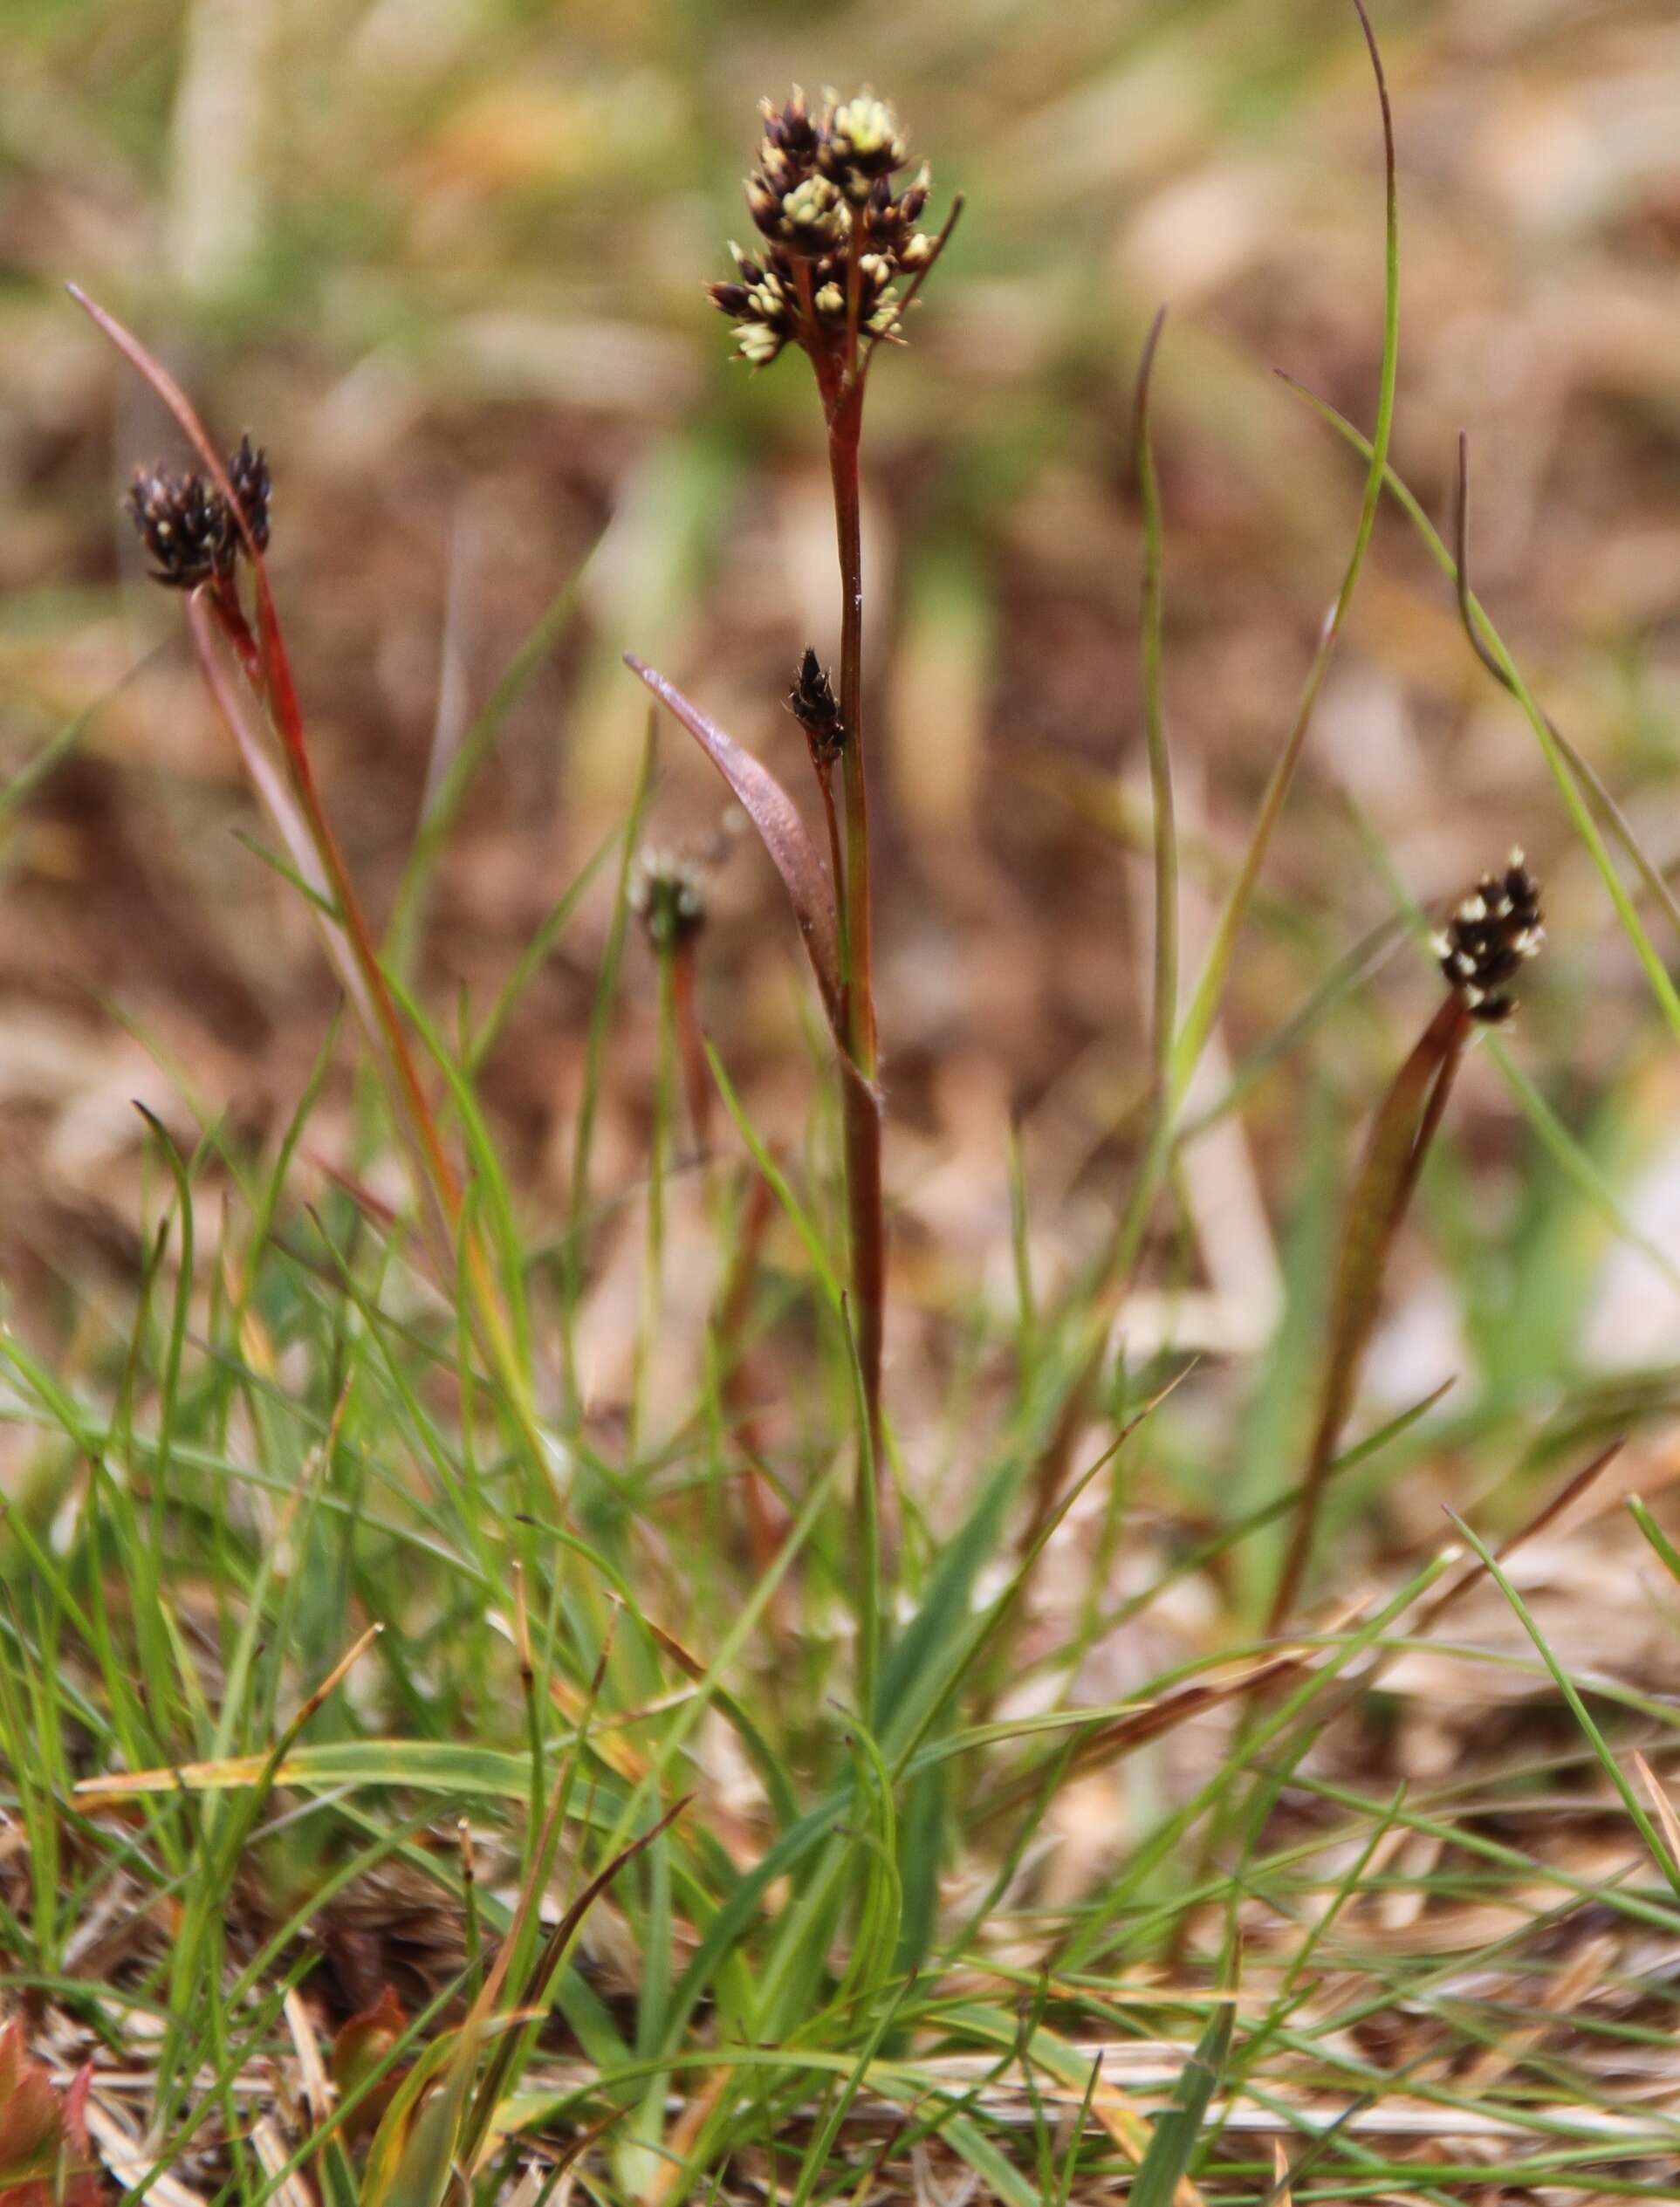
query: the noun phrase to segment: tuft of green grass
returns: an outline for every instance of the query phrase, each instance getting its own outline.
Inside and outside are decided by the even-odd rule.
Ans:
[[[0,1419],[25,1473],[0,1526],[0,1987],[60,2068],[89,2062],[92,2145],[134,2198],[510,2207],[581,2194],[613,2207],[788,2197],[797,2204],[962,2194],[1035,2206],[1671,2197],[1680,2125],[1670,2109],[1679,1868],[1670,1700],[1606,1663],[1573,1671],[1525,1582],[1541,1540],[1594,1496],[1613,1448],[1534,1506],[1552,1460],[1608,1423],[1657,1427],[1676,1399],[1672,1373],[1605,1401],[1540,1319],[1579,1279],[1584,1231],[1637,1244],[1610,1141],[1517,1043],[1494,1057],[1534,1134],[1506,1217],[1438,1226],[1488,1382],[1360,1404],[1360,1383],[1404,1227],[1450,1207],[1461,1018],[1440,1015],[1400,1070],[1361,995],[1418,915],[1396,909],[1351,949],[1261,879],[1388,489],[1429,535],[1472,641],[1523,713],[1670,1035],[1674,992],[1599,822],[1673,916],[1609,792],[1561,739],[1389,459],[1400,287],[1395,122],[1370,23],[1385,153],[1387,303],[1368,472],[1348,559],[1186,1008],[1178,979],[1180,895],[1210,853],[1179,838],[1166,706],[1168,538],[1150,394],[1164,372],[1151,330],[1137,387],[1142,728],[1155,959],[1119,1230],[1047,1280],[1028,1127],[1012,1130],[1007,1191],[1010,1294],[965,1278],[934,1312],[961,1338],[940,1422],[882,1395],[859,1242],[885,1234],[859,1202],[860,1110],[876,1114],[867,841],[847,845],[845,895],[791,798],[723,730],[636,661],[743,803],[788,888],[820,1006],[808,1132],[792,1148],[704,1036],[707,994],[730,985],[701,933],[649,1007],[628,928],[641,830],[660,778],[650,731],[622,828],[595,847],[483,1005],[441,1013],[415,954],[437,862],[521,687],[566,630],[576,586],[539,615],[425,811],[387,926],[376,930],[315,781],[277,604],[248,516],[243,552],[187,602],[189,636],[280,851],[258,850],[301,898],[353,1013],[333,1020],[286,1123],[266,1147],[202,1116],[147,1114],[148,1227],[131,1307],[95,1313],[73,1352],[0,1330]],[[1285,1318],[1240,1382],[1113,1333],[1145,1271],[1166,1297],[1193,1279],[1202,1147],[1245,1125],[1257,1095],[1290,1082],[1313,1130]],[[511,1016],[574,918],[593,910],[596,966],[559,1216],[514,1181],[497,1147],[485,1093]],[[1312,961],[1304,1001],[1191,1107],[1251,929]],[[595,1137],[628,1013],[655,1035],[645,1156],[623,1185]],[[9,2158],[41,2086],[0,2062],[0,2201],[51,2173]],[[1432,1459],[1474,1472],[1463,1546],[1410,1509]],[[239,504],[185,396],[120,326],[94,310],[198,448],[216,495]],[[1667,1575],[1680,1558],[1658,1513],[1629,1505],[1642,1546],[1593,1550],[1625,1607],[1631,1556]],[[1325,1298],[1340,1114],[1374,1119]],[[371,1081],[347,1135],[326,1123],[335,1057],[357,1036]],[[0,791],[1,823],[84,737],[91,707]],[[856,579],[855,436],[839,504],[847,579]],[[852,617],[843,683],[855,712],[861,677]]]

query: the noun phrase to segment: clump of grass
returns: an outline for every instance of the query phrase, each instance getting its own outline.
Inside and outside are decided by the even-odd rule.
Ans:
[[[1495,1548],[1466,1522],[1464,1540],[1405,1559],[1325,1557],[1330,1483],[1362,1469],[1399,1475],[1444,1432],[1437,1390],[1349,1445],[1361,1374],[1391,1254],[1440,1140],[1455,1076],[1478,1025],[1497,1025],[1538,936],[1539,892],[1519,859],[1460,904],[1437,949],[1448,996],[1379,1097],[1352,1193],[1299,1475],[1239,1496],[1225,1477],[1236,1442],[1175,1414],[1190,1388],[1170,1361],[1102,1387],[1107,1337],[1199,1136],[1276,1070],[1369,970],[1365,947],[1190,1121],[1183,1106],[1222,1004],[1265,859],[1344,627],[1384,487],[1398,335],[1393,119],[1371,27],[1386,153],[1389,281],[1374,434],[1351,558],[1188,1004],[1179,1004],[1177,848],[1167,709],[1166,514],[1153,462],[1159,319],[1137,386],[1133,447],[1142,514],[1142,727],[1153,804],[1155,951],[1143,1129],[1117,1232],[1052,1298],[1035,1280],[1024,1173],[1011,1190],[1019,1315],[965,1316],[974,1370],[953,1383],[963,1454],[943,1488],[918,1436],[895,1539],[882,1539],[876,1482],[897,1439],[882,1411],[886,1278],[858,514],[866,383],[947,239],[885,101],[769,107],[748,203],[765,242],[713,292],[755,367],[792,348],[816,375],[834,495],[841,586],[838,684],[813,649],[788,702],[806,738],[827,864],[797,805],[758,760],[655,673],[632,662],[709,753],[754,825],[785,887],[808,956],[839,1077],[805,1158],[765,1137],[706,1038],[703,865],[642,840],[653,744],[625,827],[590,1023],[568,1212],[559,1235],[510,1184],[490,1135],[479,1077],[546,947],[607,855],[605,848],[477,1020],[435,1022],[403,971],[441,827],[425,824],[387,949],[359,895],[317,783],[267,565],[269,463],[247,440],[228,461],[136,339],[89,309],[172,412],[198,465],[146,468],[129,505],[314,921],[377,1084],[356,1148],[313,1172],[309,1141],[333,1035],[281,1139],[264,1151],[206,1125],[189,1155],[154,1121],[159,1213],[131,1326],[58,1370],[1,1334],[4,1417],[35,1444],[30,1491],[7,1518],[0,1614],[0,1941],[5,1981],[61,2078],[0,2037],[0,2151],[10,2096],[57,2165],[0,2176],[92,2197],[93,2149],[132,2197],[507,2206],[963,2195],[1038,2205],[1403,2197],[1485,2200],[1496,2184],[1539,2193],[1669,2196],[1677,2128],[1661,2097],[1679,1926],[1675,1821],[1658,1764],[1670,1712],[1654,1695],[1568,1675],[1511,1566],[1594,1495],[1605,1448]],[[639,916],[659,974],[653,1131],[634,1315],[599,1278],[593,1118],[630,919]],[[1465,1769],[1436,1768],[1408,1736],[1407,1660],[1468,1662],[1543,1698],[1519,1724],[1465,1694],[1490,1736]],[[675,1415],[649,1408],[655,1367],[680,1370],[666,1290],[679,1229],[710,1267],[693,1374]],[[1186,1631],[1174,1599],[1215,1604],[1234,1551],[1292,1526],[1257,1637],[1232,1604]],[[1460,531],[1460,605],[1470,632],[1522,708],[1601,857],[1569,757],[1469,593]],[[597,1293],[632,1339],[625,1401],[593,1400],[579,1340]],[[1503,1451],[1526,1429],[1509,1409],[1469,1412],[1456,1438]],[[1445,1642],[1491,1592],[1526,1638]],[[1308,1362],[1282,1338],[1265,1367],[1291,1409]],[[1657,1566],[1680,1577],[1670,1535],[1642,1502],[1633,1512]],[[675,1135],[680,1085],[698,1168],[689,1193]],[[1299,1614],[1315,1565],[1334,1606]],[[838,1118],[840,1202],[832,1203],[828,1111]]]

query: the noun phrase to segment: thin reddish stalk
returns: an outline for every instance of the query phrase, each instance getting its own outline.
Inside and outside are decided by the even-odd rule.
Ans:
[[[846,915],[843,899],[846,874],[843,847],[834,795],[832,764],[819,764],[815,769],[823,805],[839,926],[842,976],[847,970],[846,947]]]
[[[331,890],[375,1013],[380,1036],[390,1055],[401,1098],[434,1185],[433,1195],[450,1230],[442,1255],[452,1263],[449,1246],[461,1204],[460,1184],[444,1149],[340,848],[321,800],[309,755],[298,700],[260,545],[223,463],[187,394],[134,334],[72,283],[68,291],[168,408],[189,439],[237,526],[251,570],[257,612],[257,649],[231,585],[217,585],[204,597],[271,717]]]
[[[230,578],[197,593],[188,610],[195,643],[211,689],[245,752],[230,687],[217,684],[206,613],[233,651],[279,745],[290,789],[334,913],[345,951],[342,967],[414,1161],[422,1210],[440,1278],[447,1280],[463,1259],[472,1287],[479,1338],[506,1391],[507,1406],[539,1477],[549,1477],[549,1456],[535,1420],[527,1374],[511,1332],[498,1285],[477,1231],[470,1226],[459,1251],[463,1211],[462,1184],[446,1149],[355,888],[315,781],[296,689],[261,546],[226,468],[185,393],[136,337],[72,284],[71,293],[175,416],[235,521],[252,572],[256,614],[255,639]],[[254,742],[248,757],[260,761],[261,743]]]
[[[1396,1076],[1375,1123],[1355,1189],[1335,1280],[1333,1340],[1321,1401],[1294,1525],[1269,1613],[1268,1634],[1279,1632],[1298,1600],[1313,1548],[1326,1488],[1376,1315],[1380,1286],[1393,1239],[1410,1204],[1423,1162],[1444,1112],[1470,1032],[1470,1016],[1461,994],[1455,990],[1444,1001]],[[1410,1142],[1387,1189],[1375,1189],[1382,1200],[1369,1217],[1361,1217],[1363,1198],[1384,1167],[1383,1152],[1395,1110],[1416,1109]]]
[[[396,1100],[411,1129],[423,1168],[422,1175],[440,1235],[439,1259],[448,1275],[461,1213],[462,1194],[459,1180],[446,1152],[342,851],[314,779],[282,638],[270,603],[272,633],[261,660],[261,685],[253,678],[246,624],[221,593],[210,593],[206,600],[269,711],[278,735],[295,795],[310,830],[329,889],[353,956],[396,1088]],[[266,600],[265,588],[258,592],[259,620]]]
[[[862,573],[859,458],[863,383],[855,378],[842,388],[828,423],[842,600],[840,704],[845,742],[841,762],[845,824],[843,1012],[847,1051],[841,1072],[852,1282],[861,1373],[877,1486],[882,1476],[881,1402],[887,1264],[881,1155],[881,1106],[876,1084],[877,1038],[873,988],[871,883],[866,757],[862,725]]]
[[[840,715],[846,735],[841,763],[845,826],[846,879],[844,888],[847,963],[847,1035],[854,1061],[868,1080],[875,1075],[876,1037],[872,980],[872,926],[866,757],[862,723],[862,569],[859,455],[863,385],[854,381],[841,395],[829,427],[829,453],[835,511],[841,592]]]
[[[685,1098],[696,1148],[703,1158],[710,1155],[712,1085],[696,1001],[696,957],[692,937],[682,936],[671,948],[672,1009],[682,1073]]]

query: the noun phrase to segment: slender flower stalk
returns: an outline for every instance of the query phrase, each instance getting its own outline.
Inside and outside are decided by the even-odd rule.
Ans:
[[[765,243],[751,255],[735,244],[736,278],[708,286],[714,303],[735,322],[740,355],[757,368],[769,365],[791,343],[806,353],[815,376],[826,430],[841,598],[839,696],[811,650],[805,654],[790,703],[806,730],[824,808],[837,912],[840,979],[837,1031],[842,1061],[846,1168],[854,1310],[871,1451],[879,1467],[887,1242],[881,1180],[881,1113],[873,954],[873,894],[864,715],[863,576],[860,463],[863,410],[869,367],[881,344],[902,342],[902,316],[948,241],[962,202],[936,236],[918,228],[930,193],[927,170],[901,186],[908,150],[892,107],[867,90],[813,114],[798,88],[780,109],[765,101],[758,161],[745,186],[749,211]],[[837,764],[841,785],[838,807],[833,783]]]
[[[696,1001],[696,949],[707,919],[705,867],[698,859],[646,846],[635,855],[627,886],[628,902],[641,922],[660,968],[662,1030],[669,1038],[680,1064],[685,1103],[697,1153],[703,1158],[710,1149],[711,1083]]]
[[[126,504],[158,582],[183,593],[189,634],[206,683],[317,907],[328,956],[360,1019],[414,1168],[432,1269],[442,1284],[463,1270],[470,1291],[477,1334],[531,1464],[534,1501],[552,1485],[555,1460],[538,1426],[517,1298],[504,1293],[421,1076],[408,1023],[384,966],[317,784],[291,668],[264,558],[270,537],[271,475],[264,454],[246,437],[225,462],[216,451],[188,397],[134,335],[72,284],[77,300],[175,416],[198,456],[202,469],[178,476],[156,466],[136,470]],[[243,675],[244,693],[230,680],[218,645],[226,645]],[[239,586],[242,566],[250,574],[250,613]]]
[[[1325,1492],[1375,1322],[1390,1249],[1409,1206],[1474,1025],[1502,1024],[1514,1011],[1512,984],[1526,963],[1539,954],[1545,934],[1539,888],[1518,848],[1500,872],[1485,875],[1431,941],[1449,993],[1400,1069],[1376,1113],[1348,1208],[1335,1279],[1332,1338],[1319,1411],[1294,1525],[1272,1599],[1267,1630],[1281,1631],[1298,1600],[1310,1559]]]
[[[680,856],[645,847],[635,854],[627,885],[628,903],[641,922],[658,966],[657,1062],[648,1179],[646,1236],[641,1318],[635,1338],[626,1446],[626,1460],[634,1460],[643,1429],[648,1356],[657,1338],[663,1293],[666,1191],[675,1114],[676,1070],[675,970],[679,954],[691,958],[693,941],[704,924],[704,900],[697,867]]]

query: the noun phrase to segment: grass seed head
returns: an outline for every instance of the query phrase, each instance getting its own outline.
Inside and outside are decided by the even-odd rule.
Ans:
[[[842,101],[829,93],[821,114],[813,117],[798,89],[783,106],[760,103],[765,127],[757,165],[744,184],[749,212],[765,242],[754,258],[732,245],[737,279],[707,284],[711,301],[736,324],[737,351],[753,367],[767,366],[792,340],[816,359],[840,360],[856,335],[873,339],[900,339],[901,279],[918,276],[932,264],[937,244],[917,228],[931,184],[927,168],[895,194],[893,179],[907,161],[906,144],[891,106],[867,90]]]
[[[1520,849],[1512,849],[1503,873],[1485,874],[1475,890],[1463,901],[1431,943],[1448,984],[1460,994],[1471,1017],[1495,1025],[1509,1018],[1515,1006],[1508,987],[1525,963],[1538,955],[1545,936],[1539,885],[1527,869]]]
[[[229,476],[247,525],[259,551],[266,551],[270,535],[271,473],[264,449],[253,447],[247,431],[228,462]]]
[[[136,468],[126,499],[127,509],[152,563],[152,578],[165,586],[189,590],[209,582],[230,580],[243,540],[233,511],[221,491],[196,471],[177,475],[157,466]],[[270,471],[264,450],[253,448],[248,433],[228,461],[228,475],[257,549],[265,549],[269,539]]]

